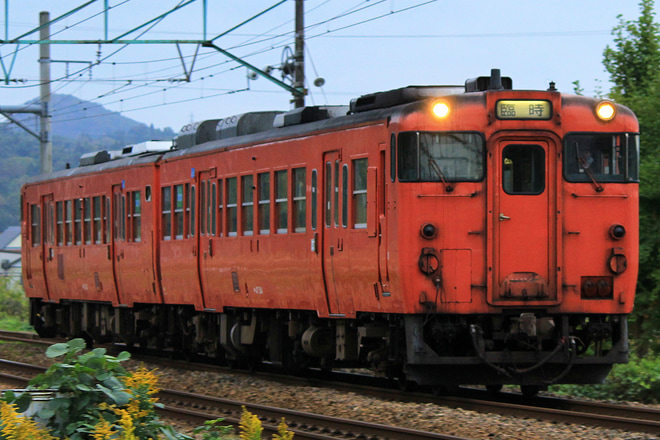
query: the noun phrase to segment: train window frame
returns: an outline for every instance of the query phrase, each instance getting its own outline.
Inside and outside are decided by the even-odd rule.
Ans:
[[[88,245],[92,243],[92,223],[91,200],[90,196],[83,199],[83,242]]]
[[[397,163],[397,159],[396,148],[397,144],[396,140],[397,138],[395,133],[392,133],[390,139],[390,176],[391,182],[395,182],[396,178]]]
[[[260,235],[269,235],[271,231],[270,232],[271,221],[270,223],[271,207],[271,202],[270,198],[271,194],[271,173],[267,170],[266,172],[257,173],[257,197],[258,201],[257,216],[258,230]]]
[[[73,245],[73,200],[65,200],[65,234],[66,238],[65,241],[67,246]]]
[[[565,135],[563,141],[563,177],[565,181],[573,183],[612,183],[639,183],[640,179],[639,172],[639,144],[640,134],[635,132],[570,132]],[[625,139],[624,145],[611,145],[610,157],[617,157],[616,148],[624,149],[615,160],[614,166],[609,166],[610,158],[604,154],[593,156],[594,151],[600,150],[601,154],[606,151],[600,146],[585,144],[581,146],[575,144],[571,145],[576,137],[608,137]],[[621,172],[613,174],[609,168],[622,167]],[[602,172],[592,172],[600,165]],[[603,143],[602,147],[607,147]]]
[[[184,184],[175,184],[172,188],[172,234],[174,240],[183,240],[185,232],[184,217],[185,208],[184,191]]]
[[[292,229],[294,233],[302,233],[306,232],[307,196],[307,172],[306,167],[297,167],[292,169],[292,179],[291,177],[292,189]]]
[[[318,174],[317,169],[313,169],[311,175],[311,227],[313,231],[317,231],[318,214],[317,210],[318,202]]]
[[[92,237],[93,235],[92,242],[94,244],[102,244],[102,226],[103,228],[102,219],[102,201],[101,196],[92,196]]]
[[[339,226],[339,197],[340,193],[339,184],[339,178],[340,160],[336,159],[334,163],[334,172],[335,180],[333,189],[335,198],[334,201],[334,226],[337,227]]]
[[[105,243],[111,243],[111,227],[109,224],[109,218],[111,210],[110,209],[111,197],[103,196],[104,204],[105,206],[105,210],[103,214],[103,226],[105,238]]]
[[[274,170],[274,182],[275,186],[274,191],[275,203],[274,207],[275,211],[275,230],[276,234],[288,234],[289,195],[288,180],[289,182],[288,169]],[[282,181],[279,179],[283,177]]]
[[[341,214],[342,220],[342,227],[347,229],[348,225],[348,176],[349,172],[348,168],[348,164],[343,164],[342,169],[342,216]]]
[[[227,190],[226,217],[227,215],[227,237],[237,237],[238,217],[238,204],[237,206],[238,198],[238,186],[237,177],[226,178]]]
[[[142,225],[141,216],[142,212],[141,201],[141,191],[138,190],[131,193],[131,206],[130,211],[132,216],[131,221],[131,242],[141,242],[142,232]]]
[[[172,238],[172,192],[172,188],[169,186],[165,186],[161,188],[161,222],[162,240],[166,241],[170,241]]]
[[[217,232],[217,212],[216,208],[217,198],[217,181],[210,181],[211,193],[211,199],[210,197],[211,202],[209,206],[211,226],[211,236],[215,237]]]
[[[324,165],[325,169],[325,180],[324,203],[324,217],[325,227],[328,228],[331,226],[332,220],[331,200],[332,200],[332,161],[326,161]]]
[[[404,131],[397,134],[397,177],[400,182],[440,182],[444,180],[448,182],[480,182],[484,180],[486,172],[486,143],[483,133],[475,131]],[[466,162],[470,167],[474,167],[474,177],[453,175],[447,172],[442,170],[434,158],[432,162],[435,166],[429,165],[430,170],[423,169],[420,165],[420,135],[433,135],[449,137],[468,136],[475,136],[474,140],[479,139],[480,154],[473,155],[473,158],[479,158],[479,162],[472,163]],[[415,151],[416,155],[406,154],[401,150],[410,146],[410,142],[404,142],[403,138],[415,136],[415,140]],[[414,175],[404,174],[407,170],[409,172],[413,168],[410,158],[415,162],[414,167]],[[422,170],[430,175],[435,175],[435,178],[422,177]],[[453,157],[450,156],[446,159],[455,161],[462,158],[461,156]],[[402,163],[407,160],[408,164]],[[463,158],[467,160],[471,158]],[[437,170],[441,171],[439,174]]]
[[[56,204],[56,246],[63,246],[65,242],[64,235],[64,201],[57,201]]]
[[[216,234],[218,237],[222,237],[224,232],[223,225],[223,210],[224,192],[223,179],[219,179],[216,181],[217,189],[217,197],[216,204],[213,208],[216,212],[217,225],[216,230]]]
[[[207,235],[207,226],[206,222],[208,217],[208,213],[207,190],[208,188],[206,180],[201,180],[200,183],[200,232],[200,236],[203,237]]]
[[[196,231],[196,186],[192,183],[189,188],[188,198],[189,210],[189,237],[195,237]]]
[[[509,144],[504,147],[502,151],[501,172],[502,179],[501,183],[503,191],[509,195],[539,195],[544,193],[546,188],[547,170],[547,152],[541,145],[535,144]],[[507,154],[507,152],[515,151],[523,153],[531,153],[532,156],[521,158],[514,163]],[[521,173],[525,173],[526,182],[532,186],[521,186],[520,177]],[[533,163],[531,168],[526,166],[530,157]],[[523,161],[523,167],[516,166]],[[507,168],[512,169],[507,172]],[[542,159],[540,163],[538,159]]]
[[[351,162],[352,168],[352,225],[354,229],[366,229],[368,220],[368,198],[367,194],[368,184],[368,157],[353,158]]]
[[[48,245],[53,246],[54,244],[54,203],[52,199],[47,202],[46,209],[46,238],[45,240]]]
[[[77,198],[73,200],[73,232],[74,230],[73,241],[74,245],[82,245],[82,199]]]
[[[241,176],[241,232],[243,236],[252,236],[254,232],[254,175],[251,174]]]
[[[40,246],[41,242],[41,206],[38,204],[30,204],[30,225],[31,223],[30,235],[32,242],[32,247],[36,247]]]

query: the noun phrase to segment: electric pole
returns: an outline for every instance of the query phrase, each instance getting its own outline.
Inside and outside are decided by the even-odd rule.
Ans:
[[[304,0],[296,0],[295,8],[295,41],[294,64],[294,75],[293,88],[302,91],[302,93],[294,95],[293,103],[295,108],[304,107],[305,103],[305,97],[306,91],[304,90],[305,84],[304,59]]]
[[[52,151],[51,128],[51,117],[49,111],[49,105],[51,96],[50,79],[50,44],[40,44],[40,56],[39,60],[40,66],[40,98],[42,109],[42,113],[40,119],[40,170],[41,174],[52,173]],[[50,23],[49,12],[43,11],[39,14],[40,26],[40,40],[45,41],[50,40]]]

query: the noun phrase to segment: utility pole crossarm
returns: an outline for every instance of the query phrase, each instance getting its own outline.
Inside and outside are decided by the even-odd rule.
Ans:
[[[305,92],[304,89],[296,88],[289,85],[273,77],[267,73],[251,64],[236,56],[217,46],[211,42],[207,42],[203,44],[203,47],[207,47],[212,48],[216,50],[231,59],[237,62],[243,66],[253,71],[257,74],[267,79],[277,85],[292,93],[295,96],[304,96]]]

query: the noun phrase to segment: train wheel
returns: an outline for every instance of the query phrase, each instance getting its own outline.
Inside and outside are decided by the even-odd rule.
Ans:
[[[540,387],[536,385],[521,385],[520,388],[523,395],[523,396],[528,398],[536,396],[540,390]]]
[[[503,385],[499,384],[492,384],[490,385],[486,385],[486,389],[490,395],[496,395],[500,393],[503,387]]]

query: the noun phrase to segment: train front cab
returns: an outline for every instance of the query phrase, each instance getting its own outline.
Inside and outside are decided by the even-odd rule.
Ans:
[[[638,210],[638,127],[633,113],[616,105],[617,118],[602,121],[595,112],[597,100],[579,97],[563,97],[555,91],[543,92],[489,91],[477,99],[470,97],[447,98],[455,119],[432,121],[412,112],[413,117],[403,118],[398,137],[399,257],[419,262],[416,267],[400,271],[409,306],[418,313],[405,316],[407,377],[421,384],[522,384],[528,391],[553,383],[601,383],[614,363],[628,362],[627,315],[632,309],[637,272]],[[498,106],[513,103],[514,107],[540,105],[538,116],[509,117]],[[474,130],[479,119],[490,120],[485,129]],[[417,169],[408,175],[405,167],[411,159]],[[415,158],[406,157],[413,148]]]

